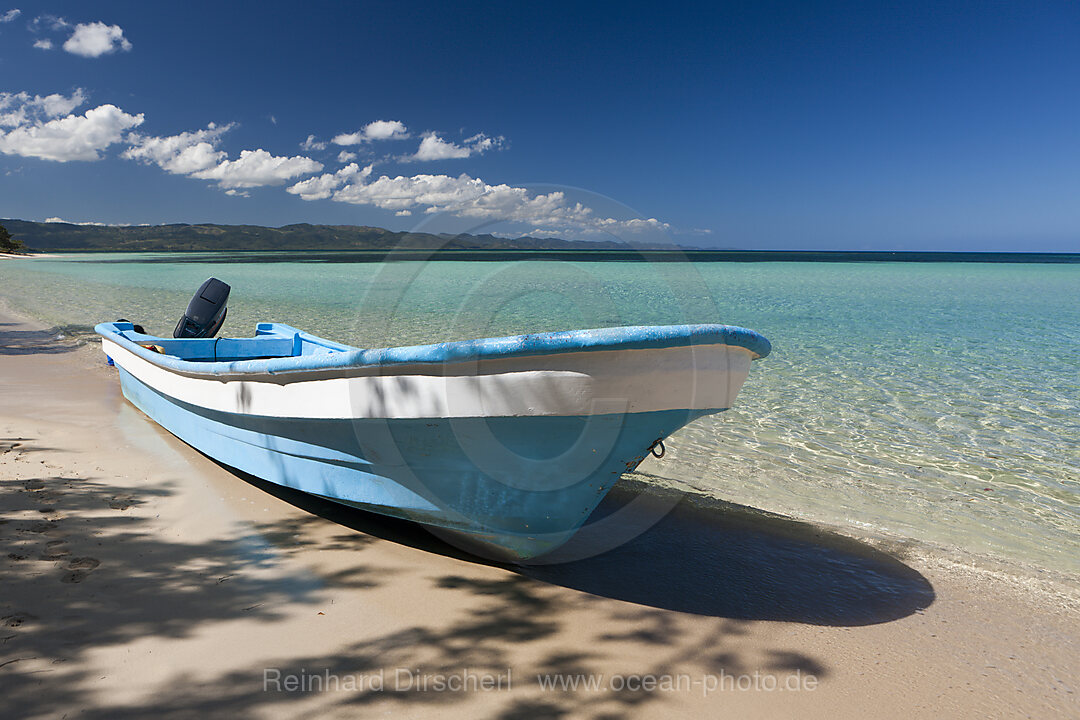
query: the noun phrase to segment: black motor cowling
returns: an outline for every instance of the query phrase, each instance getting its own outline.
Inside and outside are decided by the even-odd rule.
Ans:
[[[215,336],[223,324],[227,311],[227,301],[231,289],[229,285],[215,278],[211,277],[202,284],[190,302],[184,315],[179,321],[174,332],[174,338],[207,338]]]

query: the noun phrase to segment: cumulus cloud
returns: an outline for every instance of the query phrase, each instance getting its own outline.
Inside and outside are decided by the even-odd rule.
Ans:
[[[405,125],[399,121],[389,121],[377,120],[365,126],[364,131],[367,138],[373,140],[384,140],[389,139],[402,138],[407,135],[407,130]]]
[[[318,151],[325,150],[328,144],[323,141],[317,141],[315,135],[309,135],[304,142],[300,144],[301,149],[308,151]]]
[[[470,154],[469,149],[444,140],[435,134],[429,134],[423,138],[417,151],[411,158],[420,161],[430,161],[448,159],[467,158]]]
[[[25,92],[13,93],[0,93],[0,126],[16,127],[27,123],[40,122],[71,113],[75,108],[83,104],[86,99],[85,91],[77,88],[71,95],[53,94],[45,96],[36,95],[32,96]]]
[[[329,198],[334,190],[342,186],[346,181],[357,176],[361,179],[367,178],[372,173],[372,166],[368,165],[362,171],[356,163],[352,163],[334,173],[329,173],[307,179],[297,183],[286,189],[289,193],[298,195],[305,200],[315,200]]]
[[[0,23],[5,23],[12,22],[21,15],[21,9],[11,9],[0,15]]]
[[[33,47],[44,50],[49,50],[53,48],[53,44],[51,40],[47,39],[40,39],[33,42]]]
[[[384,175],[370,181],[370,166],[362,173],[354,174],[345,185],[336,176],[324,175],[301,190],[295,186],[289,190],[305,199],[321,199],[329,196],[336,201],[359,205],[369,205],[405,216],[417,211],[428,214],[444,212],[455,216],[483,221],[508,221],[584,232],[621,234],[655,230],[666,230],[668,225],[655,219],[621,220],[596,216],[593,210],[577,202],[570,202],[561,191],[533,195],[528,189],[504,184],[491,185],[465,174],[457,176],[423,174],[392,177]]]
[[[418,149],[415,154],[404,159],[416,161],[431,161],[466,158],[476,154],[481,154],[502,144],[504,140],[501,136],[494,138],[481,133],[468,138],[460,145],[445,140],[434,133],[428,133],[423,138]]]
[[[230,160],[227,152],[217,147],[222,135],[233,128],[234,124],[218,125],[210,123],[206,129],[164,137],[148,136],[130,132],[126,139],[129,144],[122,157],[157,166],[170,173],[184,175],[192,178],[215,181],[230,196],[249,197],[245,189],[271,185],[280,185],[295,178],[323,170],[323,165],[305,156],[283,157],[275,156],[263,149],[241,151],[238,159]]]
[[[142,114],[132,115],[111,104],[102,105],[87,111],[81,116],[68,113],[86,100],[83,92],[79,89],[70,97],[59,95],[29,97],[26,93],[0,94],[0,126],[13,127],[8,131],[0,131],[0,153],[62,162],[99,160],[101,152],[113,144],[120,142],[125,132],[145,121]]]
[[[190,177],[217,181],[221,187],[226,189],[245,188],[283,184],[293,178],[321,171],[324,165],[305,156],[284,157],[275,156],[264,150],[243,150],[237,160],[224,160],[214,167],[193,173]]]
[[[85,57],[95,58],[122,50],[127,51],[131,50],[132,45],[123,35],[123,30],[117,25],[107,25],[103,22],[79,23],[70,38],[63,44],[63,49],[67,52]]]
[[[216,145],[221,135],[232,128],[232,124],[221,126],[210,123],[206,129],[193,132],[187,132],[165,137],[145,136],[132,132],[127,139],[131,146],[121,155],[125,158],[155,164],[170,173],[188,175],[218,166],[227,158],[227,154],[217,149]]]
[[[345,146],[361,144],[377,140],[403,139],[408,137],[407,128],[402,122],[394,120],[379,120],[369,123],[355,133],[340,134],[334,137],[332,143]]]
[[[357,155],[356,153],[351,152],[343,150],[338,154],[337,158],[338,162],[346,163],[356,159]]]

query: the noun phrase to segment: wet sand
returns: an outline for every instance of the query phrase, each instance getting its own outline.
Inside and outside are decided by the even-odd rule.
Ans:
[[[584,535],[566,553],[585,556],[572,562],[513,568],[473,558],[417,526],[341,507],[271,486],[221,467],[164,432],[125,401],[98,348],[77,346],[35,325],[0,316],[0,689],[5,717],[411,717],[575,718],[672,717],[809,718],[1080,717],[1080,614],[1030,583],[978,572],[959,572],[901,544],[874,544],[738,506],[649,492],[628,481],[600,508],[628,529],[629,541],[597,556],[588,552],[608,538]]]

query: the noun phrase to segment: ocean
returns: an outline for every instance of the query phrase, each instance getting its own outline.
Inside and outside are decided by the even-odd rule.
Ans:
[[[88,338],[95,323],[124,317],[168,336],[196,287],[211,274],[233,286],[224,335],[250,336],[257,321],[280,321],[353,346],[375,347],[599,326],[717,322],[753,328],[772,340],[774,353],[756,364],[733,410],[688,425],[667,441],[667,456],[642,464],[643,478],[829,526],[1075,575],[1080,574],[1080,264],[933,262],[611,262],[548,260],[481,262],[349,262],[347,256],[328,255],[319,262],[262,261],[258,255],[186,255],[157,253],[72,255],[26,260],[0,260],[0,301],[67,334]]]

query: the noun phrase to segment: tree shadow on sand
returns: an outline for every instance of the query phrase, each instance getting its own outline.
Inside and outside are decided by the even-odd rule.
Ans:
[[[60,715],[59,709],[76,709],[87,702],[70,674],[61,682],[52,681],[52,672],[59,674],[96,648],[121,645],[149,637],[182,638],[195,634],[207,623],[254,617],[270,622],[279,616],[274,608],[288,602],[307,602],[316,588],[311,582],[274,576],[274,554],[247,536],[194,543],[162,532],[130,509],[176,493],[168,485],[117,485],[104,478],[52,474],[51,469],[31,461],[15,459],[34,470],[0,478],[0,603],[0,681],[6,717],[24,714]],[[33,441],[21,439],[7,450],[12,455],[36,451]],[[24,671],[31,662],[48,662],[49,670]]]
[[[537,676],[611,672],[630,647],[639,649],[640,674],[798,672],[824,678],[832,672],[828,661],[760,640],[747,646],[755,620],[772,619],[835,625],[855,625],[900,618],[934,599],[929,583],[897,560],[866,545],[786,520],[723,504],[708,506],[683,500],[638,537],[606,553],[564,564],[517,566],[485,562],[444,543],[417,525],[356,510],[244,476],[245,480],[305,511],[267,522],[244,522],[228,537],[195,542],[183,533],[165,533],[140,511],[179,492],[169,483],[116,484],[103,478],[56,477],[42,470],[40,476],[0,480],[4,511],[0,535],[12,556],[0,559],[0,682],[5,710],[17,716],[57,717],[76,710],[87,719],[300,716],[386,712],[414,715],[473,701],[475,692],[393,691],[394,673],[403,668],[429,674],[514,672],[514,688],[491,699],[485,713],[498,718],[623,718],[642,711],[659,712],[670,696],[656,692],[574,693],[542,691]],[[222,625],[248,618],[273,634],[289,613],[322,610],[334,594],[349,593],[364,608],[369,593],[393,591],[397,576],[377,548],[383,539],[422,550],[404,559],[415,583],[400,591],[415,593],[419,575],[423,600],[383,629],[357,617],[355,634],[346,630],[321,653],[288,653],[274,644],[252,647],[210,680],[187,664],[174,669],[166,650],[138,657],[156,671],[140,699],[122,705],[102,700],[95,688],[102,672],[93,659],[99,648],[135,647],[153,637],[168,643],[211,635]],[[350,677],[384,673],[386,686],[347,691],[280,692],[264,684],[266,668]],[[327,551],[345,551],[344,568],[316,573],[282,559]],[[609,513],[642,491],[624,482],[603,508]],[[461,560],[433,563],[427,552]],[[386,602],[371,594],[373,611]],[[429,612],[445,603],[453,612]]]

